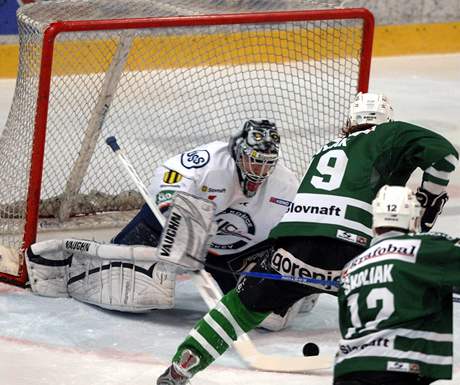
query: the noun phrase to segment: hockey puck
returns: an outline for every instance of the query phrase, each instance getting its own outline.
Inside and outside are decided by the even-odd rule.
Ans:
[[[315,343],[309,342],[304,345],[302,352],[304,356],[315,356],[319,355],[319,347]]]

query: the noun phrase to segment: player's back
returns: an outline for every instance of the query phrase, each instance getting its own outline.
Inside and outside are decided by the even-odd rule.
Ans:
[[[340,239],[367,246],[372,236],[371,224],[372,220],[371,203],[377,192],[384,185],[405,185],[412,172],[418,167],[426,168],[445,153],[456,153],[448,141],[439,135],[417,126],[402,122],[389,122],[361,131],[353,133],[346,137],[340,138],[326,144],[315,154],[303,179],[296,197],[279,225],[272,233],[272,237],[293,236],[326,236]],[[433,148],[432,152],[425,151],[429,146]]]
[[[449,378],[451,371],[452,341],[452,285],[460,283],[458,272],[460,265],[460,240],[443,234],[429,233],[410,235],[399,232],[388,232],[374,240],[371,247],[348,263],[343,269],[339,294],[340,323],[342,335],[336,369],[341,376],[351,370],[391,370],[404,361],[408,369],[412,360],[412,368],[422,372],[429,377]]]

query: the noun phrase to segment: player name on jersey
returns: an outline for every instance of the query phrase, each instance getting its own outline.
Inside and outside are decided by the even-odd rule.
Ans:
[[[452,355],[453,351],[452,336],[452,286],[460,282],[457,267],[460,256],[460,250],[456,245],[459,239],[436,233],[406,234],[395,230],[375,238],[373,245],[346,265],[342,273],[339,294],[341,329],[342,338],[336,355],[334,372],[337,377],[356,371],[397,371],[417,374],[436,379],[449,379],[452,375]]]
[[[383,265],[373,266],[369,269],[365,269],[355,274],[351,274],[346,277],[342,282],[345,293],[347,295],[350,291],[363,286],[381,283],[393,282],[393,278],[391,274],[394,264],[385,264]]]

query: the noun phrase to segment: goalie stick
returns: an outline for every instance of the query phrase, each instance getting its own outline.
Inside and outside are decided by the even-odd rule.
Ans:
[[[324,369],[332,366],[332,357],[314,356],[310,357],[296,356],[267,355],[259,352],[252,341],[247,334],[243,334],[232,345],[242,360],[246,362],[251,368],[264,371],[285,372],[304,372],[317,369]],[[132,165],[126,157],[117,143],[116,138],[112,136],[107,138],[106,141],[138,188],[146,203],[163,228],[166,220],[152,200],[145,186]],[[197,272],[190,272],[193,281],[206,304],[211,309],[219,302],[223,295],[219,287],[210,275],[202,269]]]

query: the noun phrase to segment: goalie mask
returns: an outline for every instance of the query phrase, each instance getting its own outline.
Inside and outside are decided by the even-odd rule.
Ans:
[[[393,116],[393,110],[387,97],[381,94],[365,93],[359,92],[356,97],[350,108],[345,128],[343,130],[345,135],[355,131],[365,129],[373,126],[391,121]]]
[[[380,227],[395,228],[406,230],[410,232],[420,232],[420,226],[421,207],[414,193],[407,187],[384,185],[379,191],[372,203],[373,215],[373,229]]]
[[[280,137],[275,124],[267,120],[249,120],[244,123],[240,132],[231,139],[230,144],[231,152],[235,160],[237,167],[241,186],[245,195],[251,197],[255,195],[259,187],[270,174],[273,170],[279,158],[279,151]]]

